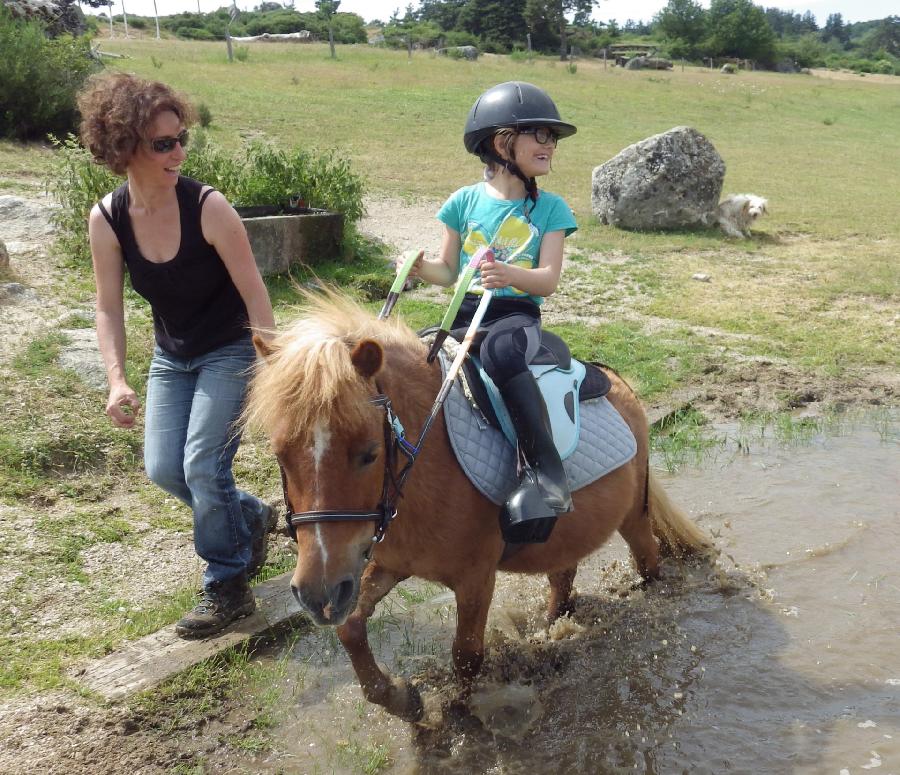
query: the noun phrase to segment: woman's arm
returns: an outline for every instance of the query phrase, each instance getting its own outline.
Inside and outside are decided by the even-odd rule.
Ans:
[[[542,235],[538,267],[533,269],[497,262],[483,263],[480,270],[482,287],[492,290],[511,286],[528,294],[545,297],[550,296],[558,286],[562,265],[565,233],[562,229]]]
[[[269,338],[275,330],[274,317],[267,289],[259,272],[245,228],[235,210],[220,192],[214,191],[205,201],[201,216],[201,228],[205,239],[216,248],[247,308],[250,324],[254,331],[265,338]]]
[[[127,383],[125,373],[126,341],[123,292],[124,276],[123,260],[120,246],[116,237],[98,206],[94,206],[89,216],[89,234],[96,288],[96,327],[98,344],[107,372],[109,391],[106,412],[116,426],[128,428],[133,426],[140,403],[135,393]]]
[[[448,226],[444,225],[441,248],[438,258],[430,259],[421,257],[416,261],[410,272],[410,276],[415,277],[417,276],[427,282],[447,287],[453,284],[458,276],[459,262],[459,254],[461,247],[461,238],[459,233]],[[400,264],[396,267],[399,272]]]

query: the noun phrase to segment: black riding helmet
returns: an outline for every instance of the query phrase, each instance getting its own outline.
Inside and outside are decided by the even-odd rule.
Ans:
[[[575,126],[562,121],[558,110],[549,95],[539,87],[525,82],[511,81],[493,86],[481,95],[470,110],[464,133],[464,144],[468,152],[482,156],[487,149],[482,147],[485,140],[491,137],[498,129],[505,128],[515,129],[543,126],[551,127],[560,138],[573,135],[577,131]]]

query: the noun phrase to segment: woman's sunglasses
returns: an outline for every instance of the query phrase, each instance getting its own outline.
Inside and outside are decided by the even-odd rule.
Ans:
[[[186,129],[180,132],[176,137],[163,137],[150,140],[149,143],[152,151],[159,154],[168,153],[174,149],[176,144],[180,144],[183,149],[186,148],[189,141],[189,131]]]
[[[543,145],[552,142],[555,146],[558,141],[558,135],[552,128],[542,126],[536,127],[529,127],[516,130],[518,134],[530,134],[534,136],[536,142]]]

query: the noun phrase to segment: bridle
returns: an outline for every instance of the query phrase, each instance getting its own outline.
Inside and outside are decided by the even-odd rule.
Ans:
[[[372,511],[343,509],[294,512],[288,496],[286,475],[283,466],[280,467],[286,514],[287,530],[296,542],[296,527],[302,525],[335,522],[375,522],[376,526],[371,545],[366,555],[367,560],[374,545],[382,541],[390,524],[397,515],[397,504],[402,495],[402,489],[421,448],[421,437],[419,445],[413,445],[405,438],[405,431],[399,419],[393,410],[391,402],[387,395],[381,392],[369,399],[369,403],[384,408],[383,434],[384,440],[384,465],[382,490],[378,505]],[[407,458],[401,470],[397,472],[398,450]],[[381,390],[376,382],[376,389]]]

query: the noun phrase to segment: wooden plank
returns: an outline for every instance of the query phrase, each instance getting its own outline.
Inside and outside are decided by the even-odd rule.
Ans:
[[[672,417],[677,413],[691,407],[693,403],[701,396],[701,390],[688,388],[675,391],[666,397],[665,403],[648,407],[646,411],[648,422],[651,427],[661,424]]]
[[[255,613],[234,623],[217,635],[197,640],[183,639],[176,634],[173,625],[125,645],[121,649],[91,663],[77,671],[73,677],[86,688],[110,700],[120,699],[153,687],[207,658],[259,635],[267,630],[303,616],[291,593],[289,584],[292,570],[256,586],[253,591],[257,599],[257,609]]]

